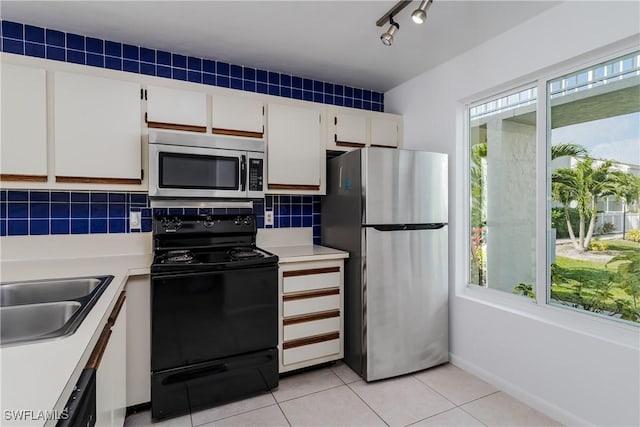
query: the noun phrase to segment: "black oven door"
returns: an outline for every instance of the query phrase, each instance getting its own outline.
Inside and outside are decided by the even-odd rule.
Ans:
[[[162,274],[152,274],[152,339],[151,370],[156,371],[174,368],[276,347],[278,340],[278,280],[277,265],[203,272]]]

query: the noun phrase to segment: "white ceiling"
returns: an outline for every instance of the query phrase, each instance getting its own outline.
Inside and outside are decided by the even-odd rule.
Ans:
[[[391,47],[384,47],[378,38],[384,29],[375,25],[376,21],[394,5],[395,1],[95,1],[3,1],[1,13],[4,19],[116,41],[175,52],[375,90],[383,92],[445,61],[466,51],[559,3],[555,1],[467,1],[435,0],[424,25],[415,25],[410,18],[411,11],[420,3],[415,1],[396,16],[400,28]]]

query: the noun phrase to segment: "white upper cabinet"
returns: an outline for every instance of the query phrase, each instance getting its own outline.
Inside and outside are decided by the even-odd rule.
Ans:
[[[389,114],[381,113],[371,116],[371,139],[370,144],[373,146],[398,147],[400,139],[402,122],[400,116]]]
[[[2,180],[47,182],[47,154],[46,87],[46,71],[42,69],[3,63],[2,68],[1,79],[1,139],[0,150]]]
[[[170,88],[153,86],[149,86],[146,91],[147,97],[147,121],[149,127],[164,128],[193,131],[206,132],[207,122],[207,97],[206,93]]]
[[[221,96],[213,95],[212,100],[212,133],[253,137],[262,137],[264,132],[264,103],[259,99]]]
[[[364,147],[368,141],[368,117],[365,112],[332,112],[330,119],[335,127],[333,134],[334,144],[339,147]]]
[[[321,126],[321,110],[314,108],[275,104],[268,104],[267,166],[268,184],[267,191],[274,190],[285,190],[290,193],[321,192],[323,188],[325,159],[324,146],[321,142],[322,131]]]
[[[400,147],[401,143],[402,131],[402,116],[393,114],[338,107],[328,107],[329,119],[327,146],[329,150],[347,151],[368,146]]]
[[[136,83],[72,73],[56,72],[54,76],[54,126],[55,168],[56,182],[63,182],[131,184],[141,184],[141,116],[140,85]]]

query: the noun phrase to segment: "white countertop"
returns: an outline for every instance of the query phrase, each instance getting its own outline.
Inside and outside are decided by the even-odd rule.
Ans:
[[[292,245],[288,246],[280,246],[264,247],[264,249],[278,256],[279,258],[279,263],[314,261],[336,259],[343,259],[349,257],[349,253],[344,251],[317,245]]]
[[[112,309],[129,276],[148,274],[151,261],[151,254],[19,261],[3,261],[0,266],[3,281],[63,278],[104,275],[110,275],[114,277],[75,333],[65,338],[0,348],[0,357],[2,372],[2,391],[1,396],[2,416],[1,425],[31,426],[55,425],[56,420],[36,419],[19,421],[5,420],[5,410],[19,410],[34,411],[34,418],[38,411],[62,411],[81,372],[85,366]]]

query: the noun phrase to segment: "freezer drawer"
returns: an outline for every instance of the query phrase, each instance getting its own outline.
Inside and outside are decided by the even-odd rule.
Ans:
[[[364,268],[363,295],[364,300],[363,315],[365,337],[365,361],[364,378],[369,381],[396,376],[428,368],[448,361],[448,304],[447,225],[438,229],[382,231],[372,227],[364,228],[366,243],[366,262]]]

